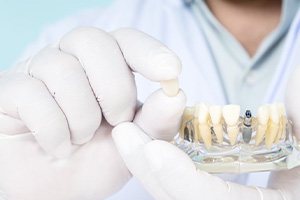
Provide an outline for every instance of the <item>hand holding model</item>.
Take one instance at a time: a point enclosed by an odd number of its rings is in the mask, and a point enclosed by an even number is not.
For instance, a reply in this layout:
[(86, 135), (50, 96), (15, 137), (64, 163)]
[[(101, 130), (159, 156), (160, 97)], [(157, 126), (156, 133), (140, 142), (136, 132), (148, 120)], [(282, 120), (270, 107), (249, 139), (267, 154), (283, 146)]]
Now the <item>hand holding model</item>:
[[(144, 129), (152, 138), (171, 140), (176, 133), (180, 124), (180, 119), (185, 106), (185, 97), (178, 87), (177, 78), (181, 69), (181, 64), (177, 56), (156, 40), (140, 32), (129, 29), (121, 29), (109, 34), (98, 29), (90, 28), (79, 28), (67, 34), (55, 45), (45, 48), (32, 58), (11, 70), (1, 74), (0, 83), (0, 197), (11, 200), (34, 200), (103, 199), (120, 189), (129, 179), (131, 175), (116, 149), (111, 136), (111, 131), (114, 126), (126, 122), (136, 126), (132, 133), (127, 133), (123, 135), (129, 143), (124, 148), (131, 149), (131, 143), (134, 147), (140, 136), (132, 138), (129, 134), (136, 134), (135, 129)], [(150, 95), (142, 106), (137, 105), (136, 88), (133, 71), (138, 73), (153, 81), (161, 82), (163, 90), (159, 90)], [(148, 140), (146, 134), (143, 139)]]
[[(242, 199), (247, 200), (291, 200), (298, 199), (300, 194), (299, 190), (300, 184), (300, 168), (298, 167), (291, 170), (286, 170), (273, 172), (269, 181), (269, 189), (241, 185), (225, 181), (204, 171), (197, 170), (191, 159), (179, 149), (173, 145), (164, 141), (154, 141), (147, 137), (144, 131), (133, 123), (126, 122), (119, 125), (113, 129), (113, 137), (122, 156), (127, 166), (134, 176), (135, 176), (142, 182), (144, 186), (156, 199), (171, 200), (186, 200), (184, 199), (195, 200), (201, 199), (210, 200), (238, 200)], [(300, 95), (296, 92), (300, 85), (300, 69), (297, 69), (293, 75), (288, 85), (286, 99), (286, 104), (288, 115), (293, 122), (293, 130), (298, 140), (300, 139)], [(134, 141), (128, 138), (136, 138)]]

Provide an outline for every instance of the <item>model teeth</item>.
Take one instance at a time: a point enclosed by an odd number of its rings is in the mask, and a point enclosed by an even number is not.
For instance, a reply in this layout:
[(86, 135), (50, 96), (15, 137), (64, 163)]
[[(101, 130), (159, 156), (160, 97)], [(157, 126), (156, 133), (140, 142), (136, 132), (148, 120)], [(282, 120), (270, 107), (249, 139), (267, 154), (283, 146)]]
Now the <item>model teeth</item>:
[(198, 124), (200, 135), (206, 147), (209, 148), (211, 147), (212, 141), (211, 133), (209, 123), (209, 114), (208, 107), (204, 104), (200, 104), (196, 106), (196, 110), (195, 113), (197, 116), (198, 121), (199, 125)]
[(270, 106), (264, 105), (258, 108), (257, 115), (258, 125), (256, 134), (255, 138), (255, 142), (257, 146), (258, 145), (261, 143), (265, 136), (268, 125), (269, 118), (270, 116), (269, 107)]
[(172, 80), (162, 81), (160, 82), (162, 89), (166, 95), (172, 97), (177, 95), (179, 90), (179, 83), (178, 79), (174, 79)]
[(239, 131), (238, 123), (240, 115), (240, 106), (238, 105), (227, 105), (223, 107), (223, 116), (225, 121), (227, 125), (227, 131), (229, 139), (231, 145), (233, 145), (237, 142), (236, 141)]
[(210, 106), (209, 108), (209, 112), (211, 119), (212, 124), (214, 133), (216, 134), (217, 142), (220, 144), (224, 143), (223, 142), (223, 131), (221, 122), (222, 116), (222, 110), (221, 106), (216, 106)]
[[(261, 106), (257, 111), (257, 116), (256, 118), (252, 116), (250, 111), (246, 112), (245, 116), (241, 117), (240, 114), (240, 105), (226, 105), (223, 107), (216, 105), (208, 106), (202, 103), (194, 107), (187, 107), (182, 118), (182, 125), (180, 128), (180, 138), (190, 138), (188, 141), (204, 143), (205, 147), (209, 149), (214, 143), (223, 144), (225, 141), (225, 144), (235, 145), (238, 141), (243, 143), (260, 145), (264, 141), (266, 148), (271, 148), (274, 144), (278, 143), (286, 138), (286, 134), (290, 131), (290, 126), (286, 129), (289, 122), (287, 119), (285, 108), (283, 104), (275, 103), (277, 104), (265, 105)], [(224, 134), (227, 135), (227, 139), (224, 139)], [(242, 137), (238, 137), (240, 133)]]
[(276, 138), (279, 131), (279, 126), (280, 116), (278, 106), (276, 104), (272, 104), (271, 106), (270, 104), (270, 119), (268, 128), (266, 134), (265, 139), (265, 143), (267, 147), (267, 148), (271, 148), (273, 144), (274, 143)]

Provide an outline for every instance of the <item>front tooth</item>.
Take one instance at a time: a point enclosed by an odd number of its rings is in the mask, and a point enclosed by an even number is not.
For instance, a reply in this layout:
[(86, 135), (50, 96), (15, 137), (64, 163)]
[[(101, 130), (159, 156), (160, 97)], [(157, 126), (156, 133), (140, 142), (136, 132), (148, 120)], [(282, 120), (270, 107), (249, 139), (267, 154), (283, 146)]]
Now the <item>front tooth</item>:
[(268, 125), (269, 118), (270, 116), (269, 107), (268, 105), (264, 105), (260, 107), (259, 108), (257, 112), (258, 114), (257, 113), (258, 126), (255, 139), (256, 143), (256, 145), (259, 145), (262, 141), (266, 133), (266, 132)]
[(235, 105), (231, 104), (232, 105), (225, 105), (223, 108), (223, 116), (227, 125), (233, 126), (237, 124), (238, 122), (238, 120), (240, 116), (240, 107), (239, 105)]
[(206, 147), (206, 148), (210, 148), (211, 146), (212, 141), (210, 128), (208, 123), (209, 115), (208, 107), (204, 104), (200, 104), (196, 106), (196, 110), (199, 126), (198, 124), (200, 134), (203, 141)]
[(239, 131), (238, 125), (238, 121), (240, 116), (240, 106), (238, 105), (227, 105), (223, 107), (223, 116), (225, 121), (227, 125), (227, 131), (228, 135), (231, 145), (234, 145), (236, 141)]
[(221, 106), (214, 105), (216, 106), (210, 106), (209, 108), (209, 112), (211, 119), (212, 123), (215, 124), (219, 124), (221, 122), (222, 114), (222, 110)]
[(205, 104), (201, 103), (202, 104), (198, 104), (196, 107), (196, 111), (197, 115), (196, 113), (199, 122), (200, 124), (207, 123), (208, 121), (209, 114), (208, 109), (208, 108)]
[(210, 106), (209, 108), (209, 112), (213, 126), (214, 133), (216, 134), (217, 140), (219, 144), (222, 144), (223, 142), (223, 131), (221, 122), (222, 114), (222, 110), (221, 106), (216, 106), (216, 105), (214, 106)]
[(279, 130), (279, 126), (280, 116), (278, 108), (275, 104), (272, 104), (270, 107), (270, 119), (268, 128), (266, 134), (265, 143), (267, 147), (267, 148), (271, 148), (271, 147), (275, 140), (277, 136)]
[(163, 81), (160, 82), (161, 86), (163, 90), (166, 95), (172, 97), (177, 95), (179, 90), (179, 82), (177, 78), (175, 79)]
[(194, 107), (186, 107), (183, 114), (181, 122), (180, 131), (179, 129), (180, 137), (184, 139), (184, 130), (186, 127), (186, 123), (191, 120), (193, 119), (194, 111)]
[(280, 119), (279, 126), (279, 130), (278, 135), (276, 139), (276, 142), (279, 142), (280, 139), (284, 139), (286, 135), (286, 126), (287, 122), (286, 113), (285, 107), (283, 103), (278, 103), (277, 106), (279, 111)]

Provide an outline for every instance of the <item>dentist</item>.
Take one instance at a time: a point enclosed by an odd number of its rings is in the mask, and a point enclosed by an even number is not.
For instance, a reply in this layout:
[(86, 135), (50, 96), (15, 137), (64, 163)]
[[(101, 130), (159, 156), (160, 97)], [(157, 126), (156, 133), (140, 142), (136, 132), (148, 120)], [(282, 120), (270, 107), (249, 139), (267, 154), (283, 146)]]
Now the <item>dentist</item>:
[[(196, 170), (191, 160), (176, 147), (162, 140), (168, 141), (176, 134), (185, 105), (200, 102), (215, 104), (238, 103), (244, 108), (255, 110), (260, 104), (284, 100), (289, 114), (293, 121), (296, 134), (300, 135), (300, 95), (296, 92), (300, 84), (299, 56), (300, 51), (299, 29), (300, 23), (299, 0), (264, 0), (246, 1), (224, 0), (219, 1), (143, 0), (118, 0), (109, 8), (91, 10), (69, 18), (47, 29), (36, 42), (27, 49), (20, 63), (0, 75), (0, 199), (18, 200), (53, 199), (63, 200), (84, 199), (129, 199), (152, 199), (146, 194), (138, 193), (138, 184), (133, 180), (116, 195), (111, 196), (123, 187), (132, 174), (154, 199), (259, 199), (299, 199), (300, 169), (272, 173), (270, 179), (268, 173), (246, 174), (238, 176), (223, 175), (218, 177)], [(162, 88), (153, 92), (158, 86), (152, 82), (159, 82)], [(141, 30), (127, 29), (118, 29), (125, 26)], [(84, 28), (90, 26), (98, 28)]]

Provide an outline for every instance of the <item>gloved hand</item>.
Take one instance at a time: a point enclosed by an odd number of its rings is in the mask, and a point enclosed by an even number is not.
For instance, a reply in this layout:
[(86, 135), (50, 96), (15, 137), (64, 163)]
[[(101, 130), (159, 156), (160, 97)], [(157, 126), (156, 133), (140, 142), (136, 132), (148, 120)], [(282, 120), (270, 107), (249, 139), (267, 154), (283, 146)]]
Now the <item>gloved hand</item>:
[[(300, 166), (291, 170), (273, 172), (269, 181), (269, 189), (246, 186), (224, 181), (217, 177), (196, 169), (191, 159), (179, 149), (173, 145), (164, 141), (152, 140), (146, 136), (151, 132), (146, 132), (134, 124), (126, 122), (119, 125), (113, 129), (113, 137), (118, 149), (128, 168), (132, 173), (156, 199), (163, 200), (224, 200), (296, 200), (300, 199)], [(286, 104), (288, 115), (293, 121), (294, 125), (294, 130), (300, 142), (300, 95), (298, 91), (300, 84), (300, 68), (294, 74), (288, 85)], [(158, 111), (155, 115), (159, 115)]]
[[(185, 97), (182, 91), (178, 91), (177, 81), (168, 81), (178, 78), (181, 66), (177, 56), (157, 41), (141, 32), (129, 29), (120, 29), (110, 34), (94, 28), (79, 28), (69, 33), (62, 38), (58, 44), (44, 49), (26, 63), (22, 63), (14, 69), (1, 74), (0, 81), (0, 199), (17, 200), (86, 200), (103, 199), (120, 189), (129, 179), (131, 175), (116, 149), (111, 136), (111, 128), (120, 123), (135, 120), (139, 127), (152, 133), (152, 137), (164, 139), (171, 139), (178, 128), (181, 115), (185, 106)], [(135, 117), (137, 106), (135, 81), (132, 71), (139, 73), (153, 81), (163, 82), (164, 93), (161, 89), (153, 93), (139, 110), (139, 115)], [(152, 115), (152, 108), (158, 109), (162, 112), (159, 117)]]

